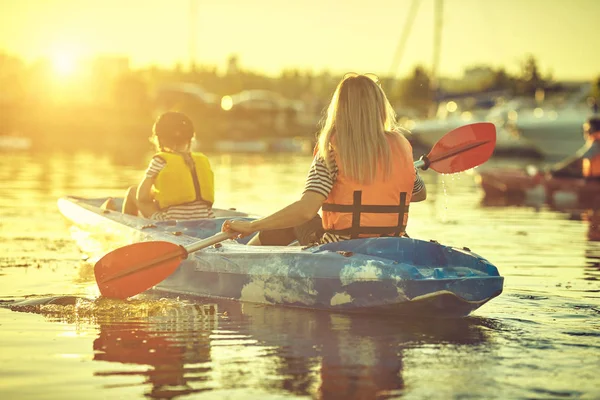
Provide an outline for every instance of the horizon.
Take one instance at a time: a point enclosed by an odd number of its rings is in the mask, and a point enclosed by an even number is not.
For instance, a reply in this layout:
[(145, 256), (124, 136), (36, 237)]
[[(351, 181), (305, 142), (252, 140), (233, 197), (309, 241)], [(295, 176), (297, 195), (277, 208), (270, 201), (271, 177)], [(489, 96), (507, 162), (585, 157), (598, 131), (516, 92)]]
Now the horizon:
[[(187, 0), (174, 5), (162, 0), (130, 0), (125, 4), (116, 0), (96, 1), (56, 0), (41, 2), (33, 0), (0, 0), (0, 50), (30, 63), (44, 57), (63, 64), (65, 71), (76, 67), (76, 63), (98, 56), (128, 57), (132, 68), (140, 69), (153, 65), (169, 69), (180, 63), (186, 69), (194, 59), (197, 66), (216, 66), (221, 72), (230, 56), (236, 55), (241, 69), (275, 77), (287, 69), (338, 74), (350, 71), (375, 73), (381, 76), (389, 75), (412, 1), (374, 0), (367, 3), (352, 0), (339, 7), (334, 0), (307, 0), (300, 5), (270, 0), (256, 0), (250, 8), (240, 0), (224, 0), (217, 2)], [(459, 79), (467, 68), (481, 66), (504, 69), (511, 74), (517, 73), (528, 54), (534, 56), (543, 76), (551, 75), (556, 80), (593, 80), (600, 75), (600, 53), (583, 51), (576, 43), (585, 42), (592, 36), (595, 16), (600, 9), (600, 3), (590, 0), (574, 0), (570, 2), (556, 2), (507, 0), (501, 3), (481, 2), (474, 0), (445, 0), (442, 9), (442, 31), (438, 72), (440, 77)], [(434, 0), (422, 0), (418, 6), (400, 63), (393, 76), (400, 78), (407, 76), (419, 65), (431, 72), (434, 47)], [(331, 21), (343, 21), (343, 29), (333, 29)]]

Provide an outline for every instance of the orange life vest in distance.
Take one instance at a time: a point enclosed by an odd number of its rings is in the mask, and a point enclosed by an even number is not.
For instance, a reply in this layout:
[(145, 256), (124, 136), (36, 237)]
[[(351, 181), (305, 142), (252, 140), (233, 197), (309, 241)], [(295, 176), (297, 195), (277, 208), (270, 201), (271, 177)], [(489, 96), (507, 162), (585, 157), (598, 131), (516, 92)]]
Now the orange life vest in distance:
[(325, 231), (339, 235), (349, 235), (353, 238), (389, 235), (399, 236), (403, 235), (408, 221), (408, 208), (412, 195), (416, 175), (413, 160), (412, 146), (403, 135), (398, 134), (398, 138), (390, 135), (386, 137), (390, 148), (390, 159), (392, 163), (388, 180), (384, 178), (385, 166), (379, 163), (374, 183), (368, 184), (361, 184), (350, 179), (345, 175), (336, 155), (336, 161), (338, 168), (337, 179), (331, 191), (322, 208), (323, 226)]
[(582, 173), (585, 178), (600, 178), (600, 132), (595, 132), (592, 134), (590, 134), (589, 139), (592, 142), (589, 150), (585, 153), (582, 164)]

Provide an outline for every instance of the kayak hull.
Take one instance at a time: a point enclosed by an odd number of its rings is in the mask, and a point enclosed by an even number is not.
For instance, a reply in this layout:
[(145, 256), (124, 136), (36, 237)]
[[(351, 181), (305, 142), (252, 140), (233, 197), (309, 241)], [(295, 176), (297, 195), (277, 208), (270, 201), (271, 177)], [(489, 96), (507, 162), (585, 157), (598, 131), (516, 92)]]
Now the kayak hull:
[[(304, 248), (297, 246), (248, 246), (231, 240), (189, 255), (172, 275), (154, 287), (152, 291), (168, 294), (229, 299), (262, 304), (291, 306), (331, 311), (359, 313), (453, 317), (465, 316), (502, 292), (503, 280), (496, 267), (483, 258), (467, 249), (458, 249), (427, 241), (405, 238), (367, 238)], [(58, 208), (72, 225), (73, 236), (84, 251), (96, 258), (116, 248), (139, 241), (164, 240), (185, 245), (219, 232), (222, 224), (228, 217), (251, 218), (248, 214), (220, 210), (216, 219), (185, 221), (156, 222), (111, 211), (107, 212), (97, 207), (101, 201), (66, 197), (59, 199)]]

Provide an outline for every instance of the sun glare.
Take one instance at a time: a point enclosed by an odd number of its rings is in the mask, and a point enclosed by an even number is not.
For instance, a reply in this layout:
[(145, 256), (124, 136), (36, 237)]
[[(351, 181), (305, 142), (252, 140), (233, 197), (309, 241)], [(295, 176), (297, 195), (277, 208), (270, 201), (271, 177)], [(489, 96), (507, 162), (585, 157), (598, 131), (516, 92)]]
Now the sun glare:
[(58, 75), (63, 76), (67, 76), (71, 75), (75, 72), (76, 68), (76, 61), (73, 55), (69, 53), (63, 52), (56, 52), (52, 58), (52, 62), (54, 70)]

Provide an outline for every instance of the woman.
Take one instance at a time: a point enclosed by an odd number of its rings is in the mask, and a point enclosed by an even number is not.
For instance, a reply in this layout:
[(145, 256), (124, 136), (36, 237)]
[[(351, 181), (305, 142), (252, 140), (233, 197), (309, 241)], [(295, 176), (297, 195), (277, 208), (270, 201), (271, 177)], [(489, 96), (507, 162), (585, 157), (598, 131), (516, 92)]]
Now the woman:
[[(404, 236), (408, 217), (408, 203), (425, 200), (427, 191), (413, 164), (412, 147), (396, 125), (395, 114), (375, 76), (370, 74), (362, 75), (352, 73), (345, 75), (335, 90), (327, 112), (327, 116), (320, 133), (314, 158), (301, 199), (269, 216), (251, 222), (230, 220), (223, 223), (223, 231), (240, 233), (241, 237), (260, 231), (249, 243), (255, 245), (286, 245), (297, 239), (303, 244), (314, 241), (325, 243), (360, 237), (387, 236)], [(322, 222), (316, 213), (322, 208)]]

